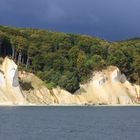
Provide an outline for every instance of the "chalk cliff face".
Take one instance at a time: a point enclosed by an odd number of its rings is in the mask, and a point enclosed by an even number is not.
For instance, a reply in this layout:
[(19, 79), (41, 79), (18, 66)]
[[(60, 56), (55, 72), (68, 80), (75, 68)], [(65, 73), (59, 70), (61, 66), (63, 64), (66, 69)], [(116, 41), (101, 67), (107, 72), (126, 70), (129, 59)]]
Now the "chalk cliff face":
[(104, 70), (101, 72), (94, 72), (93, 75), (92, 79), (86, 84), (82, 85), (81, 86), (80, 90), (75, 93), (78, 94), (86, 101), (88, 101), (85, 103), (98, 104), (133, 104), (137, 101), (136, 100), (140, 93), (140, 87), (136, 85), (133, 85), (129, 82), (127, 80), (125, 76), (126, 75), (121, 74), (121, 73), (117, 67), (110, 66), (105, 70)]
[[(18, 72), (16, 64), (11, 60), (7, 58), (6, 57), (0, 69), (0, 104), (33, 104), (37, 105), (60, 104), (70, 105), (71, 104), (76, 104), (80, 105), (91, 104), (132, 104), (139, 103), (140, 91), (140, 86), (136, 85), (132, 85), (126, 78), (125, 75), (121, 74), (121, 73), (117, 67), (110, 66), (107, 69), (100, 72), (94, 72), (92, 78), (85, 84), (80, 86), (80, 89), (73, 94), (75, 95), (73, 95), (66, 91), (58, 87), (54, 89), (49, 90), (43, 82), (38, 77), (31, 73), (21, 72), (19, 72), (19, 76), (23, 84), (21, 85), (22, 89), (21, 91), (18, 79)], [(26, 87), (25, 89), (25, 83), (28, 88)]]
[(20, 86), (18, 80), (18, 72), (17, 65), (11, 60), (6, 57), (2, 65), (1, 67), (0, 65), (0, 104), (10, 105), (11, 104), (25, 104), (26, 102), (26, 101), (23, 95), (21, 89), (20, 91)]
[(92, 78), (85, 84), (80, 86), (80, 89), (76, 92), (73, 95), (63, 89), (57, 88), (50, 90), (48, 90), (41, 80), (37, 77), (34, 75), (30, 73), (24, 73), (20, 74), (21, 79), (24, 81), (32, 83), (33, 89), (28, 92), (29, 91), (24, 91), (29, 102), (35, 104), (80, 104), (78, 105), (93, 104), (133, 104), (138, 103), (138, 98), (140, 95), (140, 86), (136, 85), (132, 85), (126, 78), (125, 75), (121, 74), (121, 73), (117, 67), (110, 66), (107, 69), (100, 72), (94, 72)]

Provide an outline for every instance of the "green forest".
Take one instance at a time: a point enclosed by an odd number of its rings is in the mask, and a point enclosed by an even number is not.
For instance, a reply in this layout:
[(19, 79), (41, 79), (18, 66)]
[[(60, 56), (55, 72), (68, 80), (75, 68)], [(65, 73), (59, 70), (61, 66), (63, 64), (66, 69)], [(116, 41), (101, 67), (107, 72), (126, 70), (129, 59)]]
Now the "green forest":
[(140, 84), (140, 38), (135, 38), (123, 41), (113, 42), (109, 42), (105, 40), (96, 37), (85, 35), (72, 34), (66, 33), (54, 32), (46, 30), (35, 29), (27, 28), (17, 28), (4, 26), (0, 26), (0, 57), (3, 58), (6, 56), (8, 56), (16, 62), (19, 66), (20, 70), (24, 70), (30, 72), (32, 72), (41, 78), (45, 82), (47, 87), (51, 89), (54, 87), (59, 86), (65, 89), (73, 94), (79, 88), (79, 84), (87, 82), (90, 78), (92, 72), (96, 70), (101, 70), (111, 65), (117, 66), (127, 77), (132, 83)]

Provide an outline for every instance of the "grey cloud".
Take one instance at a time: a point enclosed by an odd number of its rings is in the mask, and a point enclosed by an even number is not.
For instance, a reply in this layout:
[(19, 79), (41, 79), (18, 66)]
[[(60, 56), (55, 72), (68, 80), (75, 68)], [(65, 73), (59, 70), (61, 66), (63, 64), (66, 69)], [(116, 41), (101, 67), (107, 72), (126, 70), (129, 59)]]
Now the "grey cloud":
[(138, 0), (80, 0), (25, 0), (0, 0), (0, 24), (22, 27), (27, 27), (42, 28), (49, 29), (57, 31), (61, 31), (74, 33), (78, 33), (89, 34), (94, 36), (98, 36), (110, 40), (117, 40), (124, 39), (132, 37), (140, 36), (139, 28), (140, 22), (139, 16), (140, 10), (140, 1)]

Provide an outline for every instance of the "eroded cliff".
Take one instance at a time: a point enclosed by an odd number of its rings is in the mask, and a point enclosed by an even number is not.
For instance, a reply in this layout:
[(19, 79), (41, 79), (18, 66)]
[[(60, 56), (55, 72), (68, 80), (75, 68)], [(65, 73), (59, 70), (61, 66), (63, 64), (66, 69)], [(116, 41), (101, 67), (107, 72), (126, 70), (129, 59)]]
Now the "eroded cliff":
[(10, 60), (7, 56), (4, 60), (3, 64), (0, 67), (0, 104), (10, 105), (11, 103), (11, 105), (16, 104), (26, 104), (26, 100), (22, 93), (22, 91), (21, 91), (18, 79), (18, 72), (17, 65), (11, 60)]
[(125, 75), (121, 74), (121, 73), (117, 67), (110, 66), (107, 69), (100, 72), (95, 72), (93, 73), (93, 77), (87, 83), (83, 85), (80, 85), (80, 89), (73, 94), (73, 95), (70, 93), (58, 87), (54, 89), (49, 90), (39, 78), (34, 75), (30, 73), (20, 73), (20, 78), (24, 81), (28, 83), (31, 83), (33, 88), (27, 91), (24, 91), (25, 94), (27, 99), (30, 103), (37, 104), (66, 104), (64, 105), (73, 104), (80, 104), (78, 105), (93, 104), (133, 104), (138, 103), (138, 98), (140, 94), (140, 87), (137, 85), (133, 85), (126, 79)]
[(121, 75), (121, 73), (117, 67), (111, 66), (106, 69), (99, 72), (94, 72), (93, 75), (89, 81), (85, 84), (84, 85), (80, 85), (80, 89), (73, 94), (73, 95), (70, 93), (58, 87), (53, 89), (48, 89), (44, 83), (38, 77), (31, 73), (21, 72), (20, 70), (19, 74), (21, 86), (21, 89), (20, 87), (18, 77), (18, 71), (17, 66), (13, 61), (6, 57), (0, 69), (0, 104), (21, 104), (26, 105), (30, 104), (37, 105), (48, 105), (52, 104), (60, 105), (64, 104), (65, 105), (78, 104), (76, 105), (97, 104), (134, 104), (139, 103), (140, 91), (140, 86), (134, 84), (132, 85), (122, 73)]

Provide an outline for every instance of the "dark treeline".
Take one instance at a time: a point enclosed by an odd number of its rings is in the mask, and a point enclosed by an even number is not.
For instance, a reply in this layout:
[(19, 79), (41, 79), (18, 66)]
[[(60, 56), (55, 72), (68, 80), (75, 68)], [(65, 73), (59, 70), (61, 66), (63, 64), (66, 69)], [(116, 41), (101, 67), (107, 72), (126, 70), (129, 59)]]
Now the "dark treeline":
[(50, 88), (57, 86), (61, 87), (72, 93), (73, 93), (79, 88), (79, 84), (85, 82), (89, 79), (91, 75), (94, 70), (100, 70), (110, 65), (114, 65), (118, 67), (128, 78), (131, 82), (135, 83), (140, 84), (140, 39), (137, 38), (130, 40), (118, 42), (108, 42), (104, 40), (95, 37), (80, 35), (61, 33), (53, 32), (45, 30), (30, 29), (16, 28), (10, 27), (0, 26), (0, 57), (4, 57), (8, 55), (10, 57), (23, 69), (34, 73), (40, 77), (47, 85)]

